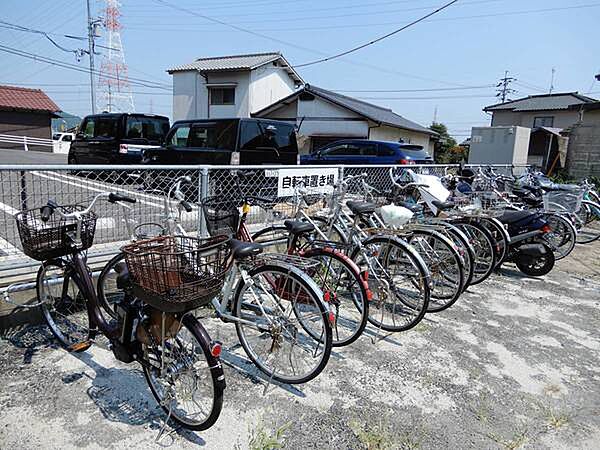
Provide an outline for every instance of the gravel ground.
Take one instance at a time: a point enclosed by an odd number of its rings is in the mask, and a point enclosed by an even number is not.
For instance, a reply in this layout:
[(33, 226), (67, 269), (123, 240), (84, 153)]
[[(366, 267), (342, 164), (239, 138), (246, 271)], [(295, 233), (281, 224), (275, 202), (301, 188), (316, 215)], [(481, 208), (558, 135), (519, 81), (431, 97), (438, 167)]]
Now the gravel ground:
[(429, 316), (411, 332), (382, 337), (372, 328), (354, 345), (335, 351), (326, 370), (316, 380), (298, 387), (268, 384), (248, 362), (237, 342), (233, 326), (207, 320), (210, 333), (228, 346), (224, 356), (227, 381), (224, 409), (216, 426), (199, 434), (169, 429), (156, 443), (164, 418), (136, 365), (118, 364), (106, 349), (96, 345), (83, 354), (73, 355), (58, 349), (42, 326), (7, 332), (0, 342), (0, 448), (152, 448), (156, 447), (225, 449), (269, 448), (267, 441), (282, 443), (286, 449), (469, 448), (502, 449), (531, 448), (598, 449), (600, 444), (600, 243), (579, 247), (549, 275), (540, 279), (524, 278), (511, 266), (479, 286), (472, 287), (450, 310)]

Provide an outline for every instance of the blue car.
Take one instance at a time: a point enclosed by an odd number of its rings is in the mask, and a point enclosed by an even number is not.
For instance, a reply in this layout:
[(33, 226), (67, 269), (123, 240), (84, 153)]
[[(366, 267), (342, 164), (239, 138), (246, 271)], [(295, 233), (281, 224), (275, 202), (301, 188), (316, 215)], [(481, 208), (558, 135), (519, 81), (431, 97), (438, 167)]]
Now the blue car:
[(301, 155), (301, 164), (313, 165), (326, 164), (366, 165), (427, 164), (433, 163), (433, 159), (422, 146), (397, 142), (366, 140), (351, 139), (335, 141), (308, 155)]

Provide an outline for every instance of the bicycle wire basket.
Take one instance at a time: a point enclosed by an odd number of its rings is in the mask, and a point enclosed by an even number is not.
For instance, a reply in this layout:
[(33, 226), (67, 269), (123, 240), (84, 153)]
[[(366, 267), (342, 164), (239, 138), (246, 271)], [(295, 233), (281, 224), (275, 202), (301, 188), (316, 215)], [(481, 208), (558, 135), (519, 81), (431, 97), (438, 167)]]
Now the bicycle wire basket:
[(236, 199), (228, 199), (217, 196), (213, 196), (205, 199), (202, 203), (203, 214), (208, 231), (212, 236), (223, 235), (236, 236), (240, 217), (239, 206), (241, 202)]
[(558, 213), (574, 213), (579, 211), (584, 194), (584, 190), (577, 190), (573, 191), (549, 191), (542, 195), (544, 210), (545, 212)]
[(229, 267), (231, 253), (228, 236), (220, 236), (204, 239), (186, 236), (162, 236), (129, 244), (122, 248), (131, 278), (134, 295), (160, 311), (172, 313), (188, 311), (208, 304), (221, 291)]
[[(76, 234), (78, 224), (75, 218), (65, 219), (55, 211), (46, 222), (41, 220), (41, 208), (20, 211), (15, 217), (23, 251), (26, 255), (38, 261), (43, 261), (64, 256), (74, 252), (88, 249), (93, 245), (97, 217), (92, 211), (81, 215), (80, 245), (75, 246), (73, 240)], [(62, 213), (66, 214), (85, 210), (82, 205), (69, 205), (58, 208)]]

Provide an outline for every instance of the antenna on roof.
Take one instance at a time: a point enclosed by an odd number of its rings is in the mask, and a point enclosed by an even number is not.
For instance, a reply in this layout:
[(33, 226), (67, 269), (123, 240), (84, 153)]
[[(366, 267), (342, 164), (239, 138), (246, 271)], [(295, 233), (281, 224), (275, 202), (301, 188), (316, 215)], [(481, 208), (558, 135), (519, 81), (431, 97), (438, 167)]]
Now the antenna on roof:
[(552, 69), (552, 74), (550, 86), (549, 90), (549, 94), (553, 94), (552, 93), (554, 89), (554, 84), (556, 69), (554, 66)]

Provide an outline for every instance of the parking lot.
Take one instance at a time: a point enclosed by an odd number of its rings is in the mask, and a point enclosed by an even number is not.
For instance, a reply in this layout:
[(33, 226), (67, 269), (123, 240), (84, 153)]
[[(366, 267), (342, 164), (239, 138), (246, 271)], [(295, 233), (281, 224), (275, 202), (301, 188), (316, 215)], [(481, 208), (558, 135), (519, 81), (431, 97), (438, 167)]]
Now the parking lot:
[(197, 433), (170, 430), (156, 442), (164, 418), (136, 365), (118, 364), (102, 343), (83, 354), (69, 354), (55, 346), (44, 326), (7, 330), (0, 342), (0, 386), (0, 447), (5, 448), (156, 448), (270, 448), (265, 442), (282, 443), (289, 449), (397, 448), (553, 448), (597, 449), (600, 438), (600, 370), (597, 363), (600, 356), (600, 243), (576, 248), (572, 255), (559, 263), (553, 272), (540, 279), (526, 278), (509, 266), (479, 286), (471, 287), (455, 306), (440, 314), (430, 315), (412, 331), (385, 337), (372, 328), (352, 346), (335, 350), (326, 370), (314, 381), (296, 387), (270, 384), (253, 368), (238, 345), (233, 326), (210, 319), (205, 320), (212, 336), (223, 341), (227, 386), (222, 414), (216, 426), (205, 432)]

